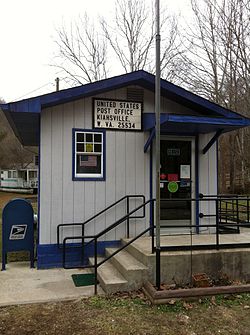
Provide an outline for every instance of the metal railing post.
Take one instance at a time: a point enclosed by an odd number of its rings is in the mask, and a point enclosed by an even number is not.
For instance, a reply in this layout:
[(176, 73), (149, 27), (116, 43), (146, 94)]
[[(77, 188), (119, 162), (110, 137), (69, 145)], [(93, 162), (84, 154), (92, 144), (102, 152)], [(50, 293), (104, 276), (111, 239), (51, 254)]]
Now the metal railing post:
[(219, 206), (219, 213), (220, 221), (222, 221), (222, 199), (223, 198), (219, 197), (220, 201)]
[(247, 196), (247, 221), (249, 224), (249, 196)]
[(94, 287), (94, 294), (97, 295), (97, 238), (95, 238), (94, 241), (94, 275), (95, 277), (94, 284), (95, 282)]
[(57, 246), (59, 247), (60, 242), (59, 239), (59, 229), (60, 229), (58, 224), (57, 229)]
[(233, 197), (232, 202), (232, 216), (234, 220), (235, 218), (235, 200)]
[(82, 225), (82, 237), (83, 235), (82, 242), (82, 254), (81, 252), (82, 260), (82, 264), (84, 264), (85, 251), (84, 244), (84, 238), (85, 232), (84, 225)]
[(216, 198), (215, 202), (216, 200), (216, 249), (219, 250), (219, 213), (218, 198)]
[(226, 200), (226, 225), (228, 222), (228, 203)]
[(63, 242), (63, 268), (65, 268), (65, 259), (66, 257), (65, 252), (66, 250), (65, 249), (66, 239), (64, 239)]
[(238, 221), (240, 221), (239, 214), (239, 200), (237, 195), (236, 202), (236, 207), (237, 213), (236, 211), (237, 217), (237, 222), (236, 220), (237, 224), (237, 231), (239, 234), (239, 226), (240, 222)]
[(154, 233), (155, 226), (154, 221), (154, 201), (152, 201), (152, 208), (151, 213), (152, 217), (151, 228), (152, 226), (151, 235), (152, 240), (151, 238), (151, 241), (152, 253), (153, 255), (155, 247), (154, 238), (155, 234)]
[[(129, 215), (127, 218), (127, 238), (129, 238), (130, 234), (130, 230), (129, 223), (130, 225), (129, 217)], [(126, 214), (128, 215), (129, 213), (130, 212), (129, 207), (129, 195), (127, 198), (127, 204), (126, 204), (127, 206), (127, 210)]]
[(160, 289), (161, 279), (161, 265), (160, 263), (161, 259), (160, 261), (161, 248), (156, 248), (156, 286), (158, 290)]

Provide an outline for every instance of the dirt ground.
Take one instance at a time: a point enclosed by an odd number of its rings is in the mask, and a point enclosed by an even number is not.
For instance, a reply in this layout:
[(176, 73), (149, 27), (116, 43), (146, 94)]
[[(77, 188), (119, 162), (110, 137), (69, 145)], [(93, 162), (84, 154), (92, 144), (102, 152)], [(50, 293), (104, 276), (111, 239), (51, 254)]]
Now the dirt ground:
[[(177, 335), (250, 335), (250, 294), (245, 294), (227, 297), (221, 296), (203, 299), (195, 302), (171, 301), (167, 304), (153, 307), (140, 291), (129, 294), (119, 294), (108, 297), (93, 297), (70, 302), (24, 305), (0, 308), (0, 335), (27, 335), (31, 334), (46, 335), (78, 335), (82, 334), (95, 335), (117, 335), (122, 334), (147, 335), (152, 334)], [(23, 195), (0, 192), (0, 211), (9, 200), (18, 197), (30, 197), (30, 195)]]
[(28, 305), (0, 308), (0, 334), (8, 335), (12, 334), (25, 335), (31, 334), (76, 335), (84, 334), (93, 335), (145, 334), (186, 335), (213, 335), (217, 334), (226, 335), (234, 334), (243, 335), (250, 335), (250, 295), (239, 295), (231, 298), (215, 297), (194, 302), (176, 302), (171, 300), (169, 304), (158, 306), (151, 306), (142, 294), (134, 293), (127, 296), (115, 295), (111, 297), (94, 297), (70, 302), (47, 304)]

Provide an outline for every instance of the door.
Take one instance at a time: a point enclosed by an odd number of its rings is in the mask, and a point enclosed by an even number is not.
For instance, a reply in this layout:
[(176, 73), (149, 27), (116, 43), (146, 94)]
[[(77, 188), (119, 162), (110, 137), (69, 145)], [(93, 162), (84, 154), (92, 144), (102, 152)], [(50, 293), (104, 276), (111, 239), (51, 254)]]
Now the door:
[[(161, 139), (161, 149), (160, 158), (161, 162), (160, 185), (160, 193), (161, 199), (160, 206), (160, 216), (162, 229), (163, 227), (171, 224), (188, 225), (192, 222), (193, 205), (191, 201), (186, 199), (192, 198), (193, 188), (192, 177), (193, 179), (192, 167), (193, 159), (192, 155), (194, 143), (193, 143), (192, 139), (186, 140), (165, 139)], [(185, 232), (188, 230), (179, 228), (180, 229), (163, 229), (163, 233), (174, 232)]]

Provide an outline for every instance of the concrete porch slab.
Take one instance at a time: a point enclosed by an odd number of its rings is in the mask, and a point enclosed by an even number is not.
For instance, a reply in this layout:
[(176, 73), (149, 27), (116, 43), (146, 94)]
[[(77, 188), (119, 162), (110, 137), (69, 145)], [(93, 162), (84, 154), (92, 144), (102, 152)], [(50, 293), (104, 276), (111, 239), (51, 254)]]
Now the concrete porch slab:
[[(94, 286), (75, 287), (71, 275), (74, 274), (88, 273), (91, 271), (84, 269), (76, 269), (72, 270), (58, 269), (53, 269), (43, 270), (31, 269), (29, 266), (29, 262), (16, 262), (7, 264), (7, 271), (0, 271), (0, 306), (4, 306), (22, 304), (60, 301), (67, 300), (71, 300), (94, 295)], [(102, 289), (98, 286), (98, 295), (103, 293)]]
[[(192, 234), (178, 235), (161, 235), (160, 239), (161, 243), (161, 246), (181, 246), (200, 245), (215, 245), (216, 241), (216, 234), (207, 234), (203, 233), (201, 234)], [(219, 240), (221, 245), (226, 244), (241, 244), (249, 243), (250, 247), (250, 231), (248, 230), (238, 234), (219, 234)], [(142, 251), (147, 254), (151, 254), (151, 237), (142, 237), (132, 244), (135, 245)]]

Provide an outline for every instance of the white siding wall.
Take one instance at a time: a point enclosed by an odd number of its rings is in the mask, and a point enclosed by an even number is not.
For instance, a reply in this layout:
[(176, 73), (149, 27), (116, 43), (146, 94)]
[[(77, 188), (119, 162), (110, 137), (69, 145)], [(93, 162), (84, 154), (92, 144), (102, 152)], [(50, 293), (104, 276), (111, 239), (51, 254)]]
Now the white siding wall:
[[(210, 148), (206, 154), (202, 154), (202, 150), (214, 135), (214, 132), (209, 134), (203, 134), (199, 136), (199, 192), (205, 195), (217, 195), (217, 160), (216, 143)], [(205, 202), (200, 202), (200, 207), (198, 211), (204, 214), (215, 214), (215, 203), (212, 201)], [(200, 224), (215, 224), (215, 219), (207, 217), (207, 218), (200, 219)], [(206, 231), (206, 228), (202, 229)]]
[[(47, 244), (56, 243), (56, 228), (59, 223), (82, 222), (127, 194), (144, 194), (149, 200), (149, 152), (145, 154), (143, 149), (150, 133), (145, 132), (106, 131), (106, 181), (72, 181), (72, 128), (92, 129), (92, 98), (86, 98), (74, 102), (60, 105), (56, 107), (46, 109), (42, 111), (41, 122), (40, 174), (41, 178), (40, 187), (40, 244)], [(202, 155), (202, 150), (214, 134), (199, 135), (199, 192), (206, 194), (217, 194), (217, 167), (216, 144), (214, 144), (206, 154)], [(124, 202), (94, 221), (88, 224), (86, 233), (90, 234), (97, 233), (124, 215), (126, 207)], [(132, 236), (149, 226), (149, 207), (146, 211), (146, 219), (131, 220), (130, 230)], [(154, 93), (144, 90), (144, 113), (154, 113)], [(188, 109), (182, 108), (162, 98), (162, 112), (188, 113)], [(97, 97), (126, 100), (126, 88), (108, 92)], [(105, 240), (114, 240), (125, 236), (125, 224), (105, 236)], [(214, 214), (215, 206), (211, 203), (201, 203), (199, 211), (208, 214)], [(76, 228), (67, 230), (66, 235), (78, 235), (81, 231)], [(200, 219), (200, 223), (213, 223), (212, 219)], [(131, 202), (131, 210), (136, 202)]]
[[(59, 223), (80, 222), (85, 220), (127, 194), (143, 194), (149, 199), (149, 153), (144, 154), (144, 144), (148, 137), (148, 133), (140, 132), (106, 131), (106, 181), (72, 181), (72, 128), (92, 129), (92, 98), (87, 98), (43, 110), (41, 118), (41, 154), (40, 174), (41, 178), (40, 189), (40, 244), (47, 244), (56, 243), (56, 228)], [(125, 202), (95, 221), (88, 224), (86, 233), (90, 234), (95, 233), (105, 228), (125, 214)], [(147, 219), (131, 220), (131, 236), (147, 227), (149, 223), (149, 210), (147, 210)], [(97, 96), (101, 97), (119, 99), (126, 99), (125, 90), (121, 89)], [(104, 239), (109, 240), (118, 239), (125, 236), (125, 224), (109, 234)], [(66, 235), (78, 234), (80, 229), (73, 230), (69, 228)], [(136, 204), (131, 201), (131, 209)]]

